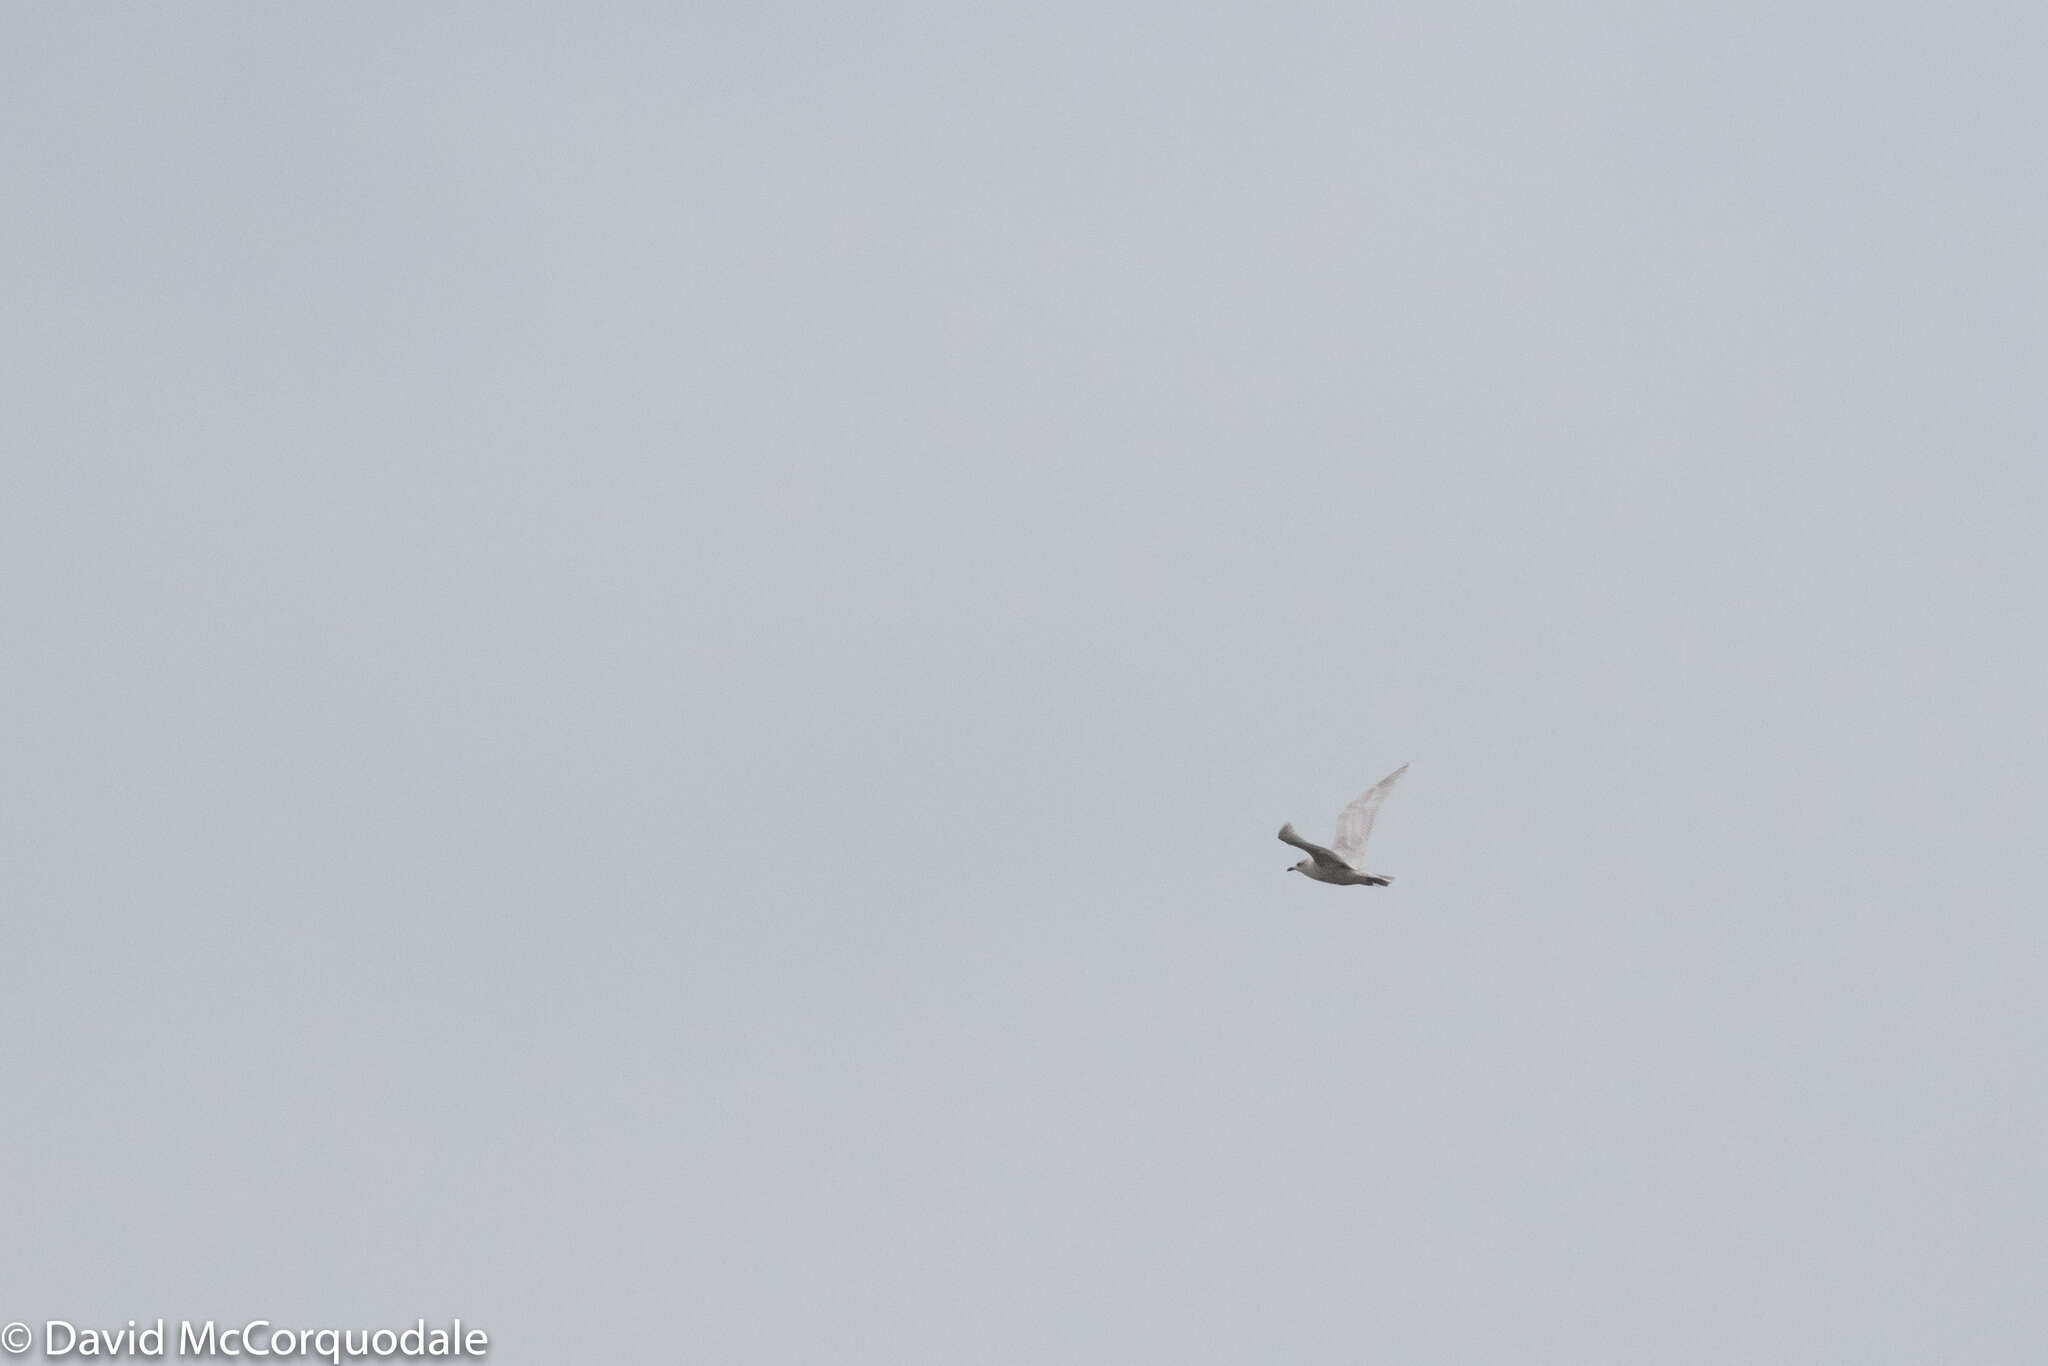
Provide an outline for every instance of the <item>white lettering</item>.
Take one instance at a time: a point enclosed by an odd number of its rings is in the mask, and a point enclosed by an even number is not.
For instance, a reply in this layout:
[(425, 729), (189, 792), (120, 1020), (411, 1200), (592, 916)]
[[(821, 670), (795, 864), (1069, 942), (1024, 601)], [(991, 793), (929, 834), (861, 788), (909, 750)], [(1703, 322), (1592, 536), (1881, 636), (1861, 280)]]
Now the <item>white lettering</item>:
[[(298, 1328), (274, 1326), (273, 1321), (259, 1318), (222, 1331), (214, 1320), (181, 1320), (177, 1338), (177, 1355), (186, 1358), (313, 1358), (330, 1366), (344, 1366), (344, 1358), (420, 1358), (481, 1357), (488, 1355), (489, 1334), (455, 1319), (446, 1327), (431, 1327), (423, 1317), (404, 1328)], [(124, 1329), (82, 1328), (66, 1320), (46, 1320), (42, 1358), (53, 1362), (69, 1357), (104, 1359), (164, 1357), (167, 1331), (163, 1318), (144, 1328), (131, 1319)]]
[[(77, 1330), (69, 1321), (52, 1320), (46, 1322), (46, 1329), (44, 1353), (45, 1357), (67, 1356), (73, 1350), (77, 1337)], [(60, 1330), (65, 1334), (64, 1343), (60, 1348), (57, 1344), (57, 1336)]]

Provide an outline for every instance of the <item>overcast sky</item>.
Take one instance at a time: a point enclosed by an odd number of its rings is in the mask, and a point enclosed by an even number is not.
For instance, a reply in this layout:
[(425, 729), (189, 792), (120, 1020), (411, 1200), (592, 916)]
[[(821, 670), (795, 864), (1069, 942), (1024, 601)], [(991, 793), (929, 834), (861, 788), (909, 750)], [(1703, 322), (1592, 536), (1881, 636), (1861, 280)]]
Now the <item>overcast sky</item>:
[[(6, 709), (0, 719), (1, 1319), (480, 1325), (496, 1362), (943, 1363), (2019, 1364), (2048, 1342), (2048, 928), (2041, 891), (2048, 293), (2040, 7), (2000, 4), (912, 4), (16, 6), (0, 26)], [(1327, 838), (1340, 805), (1409, 760), (1367, 851), (1384, 891), (1287, 878), (1281, 822)]]

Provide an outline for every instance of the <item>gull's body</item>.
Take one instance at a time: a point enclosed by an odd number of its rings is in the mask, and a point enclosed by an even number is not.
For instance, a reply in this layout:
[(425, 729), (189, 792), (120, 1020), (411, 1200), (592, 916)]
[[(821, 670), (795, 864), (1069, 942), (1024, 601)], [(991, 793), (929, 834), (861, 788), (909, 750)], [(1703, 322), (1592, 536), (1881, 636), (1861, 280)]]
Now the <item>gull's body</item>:
[(1379, 805), (1408, 767), (1404, 764), (1344, 808), (1338, 818), (1336, 837), (1328, 848), (1311, 843), (1298, 835), (1290, 823), (1283, 826), (1278, 835), (1280, 840), (1309, 854), (1287, 870), (1299, 872), (1314, 880), (1335, 885), (1354, 886), (1387, 886), (1392, 878), (1366, 873), (1359, 865), (1359, 857), (1373, 824)]

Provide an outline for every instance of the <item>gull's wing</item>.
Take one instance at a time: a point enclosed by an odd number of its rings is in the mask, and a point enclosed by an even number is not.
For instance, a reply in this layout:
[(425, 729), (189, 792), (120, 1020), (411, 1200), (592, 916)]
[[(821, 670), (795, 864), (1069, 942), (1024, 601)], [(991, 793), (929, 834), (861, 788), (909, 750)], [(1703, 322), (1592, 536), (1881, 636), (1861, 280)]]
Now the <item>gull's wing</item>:
[(1350, 865), (1329, 849), (1312, 843), (1300, 837), (1290, 823), (1282, 826), (1278, 836), (1280, 840), (1308, 853), (1318, 866), (1334, 872), (1350, 870)]
[(1399, 778), (1407, 771), (1405, 764), (1349, 804), (1339, 815), (1332, 851), (1353, 869), (1371, 831), (1378, 807)]

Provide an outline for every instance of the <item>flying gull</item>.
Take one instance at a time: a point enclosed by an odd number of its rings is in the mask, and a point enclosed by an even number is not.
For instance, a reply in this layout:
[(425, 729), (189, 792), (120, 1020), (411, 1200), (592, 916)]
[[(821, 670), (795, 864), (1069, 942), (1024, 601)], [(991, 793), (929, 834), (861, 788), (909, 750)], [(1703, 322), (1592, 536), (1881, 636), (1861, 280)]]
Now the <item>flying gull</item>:
[(1304, 851), (1309, 855), (1286, 870), (1297, 871), (1314, 880), (1335, 885), (1356, 886), (1387, 886), (1392, 878), (1363, 872), (1358, 863), (1361, 851), (1370, 833), (1378, 807), (1408, 766), (1404, 764), (1345, 807), (1338, 817), (1336, 835), (1331, 847), (1326, 848), (1302, 839), (1290, 823), (1283, 826), (1277, 835), (1280, 840)]

